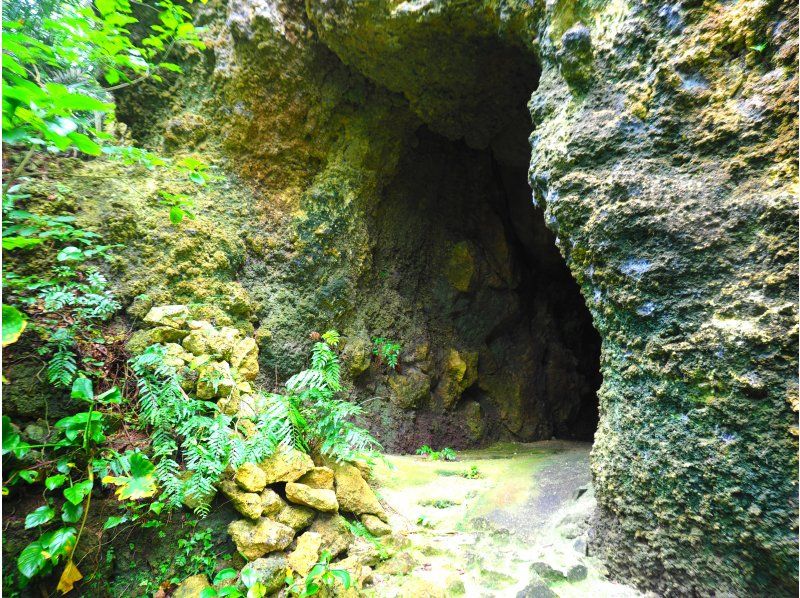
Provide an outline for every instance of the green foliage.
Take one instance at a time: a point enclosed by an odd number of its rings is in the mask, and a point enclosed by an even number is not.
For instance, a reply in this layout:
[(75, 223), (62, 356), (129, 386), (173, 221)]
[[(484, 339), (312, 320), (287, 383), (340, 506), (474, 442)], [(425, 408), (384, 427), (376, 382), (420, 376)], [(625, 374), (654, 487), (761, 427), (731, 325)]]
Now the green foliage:
[(436, 451), (426, 444), (417, 449), (416, 454), (429, 458), (430, 460), (437, 461), (441, 460), (446, 461), (453, 461), (457, 460), (457, 456), (456, 451), (451, 448), (445, 447), (440, 451)]
[(374, 535), (368, 530), (364, 524), (357, 520), (352, 521), (345, 519), (345, 523), (350, 531), (354, 536), (363, 538), (372, 544), (377, 549), (380, 560), (385, 560), (389, 558), (389, 553), (379, 538)]
[[(174, 368), (164, 363), (166, 351), (163, 346), (153, 345), (129, 362), (138, 379), (139, 403), (142, 423), (152, 427), (153, 454), (156, 461), (155, 475), (163, 491), (164, 498), (170, 507), (178, 507), (189, 497), (198, 504), (194, 512), (202, 516), (207, 515), (217, 483), (228, 465), (235, 468), (247, 461), (261, 461), (271, 454), (279, 443), (286, 440), (279, 435), (280, 423), (263, 414), (254, 419), (256, 433), (245, 438), (234, 429), (237, 418), (222, 413), (214, 403), (191, 398), (182, 390), (180, 377)], [(185, 471), (181, 468), (179, 461), (185, 465)]]
[(14, 307), (3, 304), (2, 307), (2, 347), (15, 343), (22, 333), (27, 323), (22, 313)]
[(6, 21), (3, 39), (3, 143), (62, 152), (71, 148), (93, 155), (99, 155), (108, 136), (101, 131), (92, 112), (109, 113), (114, 109), (109, 97), (98, 80), (100, 76), (112, 89), (147, 78), (161, 80), (160, 72), (180, 72), (180, 66), (166, 61), (175, 44), (187, 44), (202, 48), (188, 11), (169, 0), (158, 0), (158, 19), (149, 25), (147, 33), (136, 43), (130, 33), (130, 27), (139, 23), (128, 0), (95, 0), (94, 6), (76, 2), (49, 3), (39, 14), (40, 30), (27, 29), (23, 21)]
[(178, 539), (178, 550), (174, 557), (174, 564), (173, 574), (169, 581), (173, 583), (178, 583), (187, 577), (198, 574), (202, 574), (212, 577), (219, 553), (216, 549), (211, 529), (197, 529), (185, 537)]
[(329, 331), (313, 346), (310, 368), (291, 377), (286, 384), (287, 395), (271, 396), (273, 401), (277, 400), (296, 407), (294, 418), (298, 421), (297, 431), (305, 438), (303, 443), (338, 461), (370, 460), (374, 458), (379, 445), (372, 435), (354, 423), (354, 419), (362, 415), (363, 411), (360, 406), (337, 398), (342, 389), (340, 376), (341, 370), (338, 356), (329, 342), (338, 344), (339, 336), (335, 331)]
[(187, 194), (174, 194), (162, 190), (158, 192), (160, 196), (159, 204), (169, 208), (169, 217), (172, 224), (175, 225), (180, 224), (184, 218), (194, 219), (195, 215), (192, 211), (194, 208), (194, 202)]
[(478, 466), (472, 465), (469, 470), (462, 471), (459, 475), (462, 477), (469, 479), (476, 479), (481, 477), (481, 475)]
[(346, 590), (350, 588), (352, 584), (350, 573), (343, 569), (332, 568), (330, 564), (331, 559), (331, 555), (329, 551), (323, 550), (318, 561), (309, 572), (305, 579), (305, 583), (295, 582), (291, 576), (287, 576), (286, 582), (288, 586), (289, 594), (303, 598), (318, 594), (323, 587), (332, 590), (336, 587), (336, 582), (341, 583), (342, 587)]
[(385, 363), (390, 369), (395, 370), (397, 367), (402, 348), (398, 342), (381, 337), (375, 337), (373, 340), (373, 347), (372, 351), (379, 364)]

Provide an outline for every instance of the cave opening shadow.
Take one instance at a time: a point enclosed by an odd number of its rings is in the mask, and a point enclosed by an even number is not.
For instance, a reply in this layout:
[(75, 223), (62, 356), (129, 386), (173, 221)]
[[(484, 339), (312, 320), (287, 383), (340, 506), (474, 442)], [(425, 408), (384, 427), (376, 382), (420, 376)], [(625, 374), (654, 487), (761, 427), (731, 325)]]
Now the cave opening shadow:
[[(406, 431), (397, 449), (411, 451), (422, 444), (447, 445), (456, 448), (484, 445), (499, 440), (533, 441), (554, 438), (592, 440), (598, 421), (600, 339), (578, 286), (557, 247), (553, 233), (545, 226), (543, 211), (533, 203), (527, 176), (527, 160), (507, 160), (521, 152), (510, 152), (501, 157), (491, 148), (475, 149), (461, 140), (450, 140), (422, 125), (417, 131), (413, 149), (409, 148), (376, 214), (373, 233), (376, 240), (373, 265), (391, 291), (403, 297), (402, 305), (415, 306), (399, 320), (405, 335), (430, 347), (428, 373), (432, 379), (430, 404), (417, 409), (415, 429)], [(475, 372), (464, 374), (454, 391), (451, 372), (463, 362)], [(526, 148), (530, 119), (515, 124), (523, 131)]]

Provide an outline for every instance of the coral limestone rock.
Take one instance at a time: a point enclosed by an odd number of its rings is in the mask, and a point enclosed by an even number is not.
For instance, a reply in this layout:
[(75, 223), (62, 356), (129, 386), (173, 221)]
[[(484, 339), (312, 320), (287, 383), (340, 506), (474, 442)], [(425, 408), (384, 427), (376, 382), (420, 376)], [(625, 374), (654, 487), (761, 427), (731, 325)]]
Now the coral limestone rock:
[(276, 592), (284, 586), (287, 566), (287, 560), (285, 556), (277, 554), (255, 559), (249, 565), (250, 569), (255, 572), (256, 578), (259, 582), (263, 584), (266, 595), (271, 595)]
[(262, 512), (264, 516), (272, 516), (278, 514), (283, 509), (286, 504), (274, 490), (266, 488), (260, 493), (260, 497), (262, 505)]
[(291, 482), (286, 484), (285, 490), (287, 499), (294, 503), (307, 506), (319, 511), (326, 512), (337, 512), (339, 507), (335, 492), (331, 490), (310, 488), (304, 484)]
[(189, 311), (186, 305), (168, 305), (153, 307), (144, 318), (144, 322), (152, 327), (160, 326), (164, 326), (177, 329), (183, 328), (189, 315)]
[(314, 463), (309, 455), (293, 448), (280, 447), (272, 456), (258, 464), (260, 468), (264, 471), (266, 483), (268, 485), (278, 482), (294, 482), (306, 473), (314, 468)]
[(323, 514), (316, 519), (309, 529), (309, 531), (319, 534), (322, 539), (322, 545), (323, 549), (329, 551), (332, 557), (336, 557), (347, 549), (353, 539), (353, 535), (350, 531), (343, 517), (337, 514)]
[(284, 504), (283, 506), (273, 518), (277, 521), (288, 526), (297, 531), (307, 528), (313, 522), (316, 515), (314, 510), (306, 506), (289, 504)]
[(334, 471), (328, 467), (323, 466), (319, 467), (315, 467), (297, 480), (299, 483), (304, 484), (312, 488), (332, 490), (334, 489)]
[(202, 594), (203, 590), (211, 588), (211, 586), (206, 575), (202, 574), (198, 574), (187, 578), (181, 582), (172, 595), (175, 598), (196, 598)]
[(247, 518), (255, 520), (261, 517), (264, 512), (264, 506), (260, 495), (252, 492), (242, 491), (236, 483), (230, 480), (226, 480), (220, 483), (220, 489), (224, 495), (230, 499), (232, 504), (235, 509)]
[(259, 493), (267, 486), (266, 475), (262, 469), (254, 463), (246, 462), (237, 469), (234, 479), (238, 485), (248, 492), (252, 492)]
[(258, 358), (258, 348), (255, 341), (252, 337), (247, 337), (235, 343), (231, 351), (230, 363), (240, 379), (249, 381), (253, 380), (257, 377), (259, 369)]
[(287, 557), (287, 562), (292, 569), (303, 576), (307, 575), (310, 570), (318, 560), (323, 541), (322, 536), (318, 533), (308, 531), (302, 534), (297, 539), (296, 547)]
[(369, 514), (374, 515), (384, 521), (388, 521), (386, 513), (372, 490), (356, 467), (343, 463), (333, 465), (335, 481), (335, 492), (340, 508), (344, 511), (359, 515)]
[(270, 552), (284, 550), (293, 540), (295, 532), (292, 528), (267, 518), (262, 517), (256, 521), (240, 520), (229, 523), (228, 532), (236, 545), (238, 551), (249, 560), (254, 560)]
[(389, 525), (376, 516), (371, 514), (363, 514), (360, 518), (362, 523), (370, 533), (376, 536), (383, 536), (391, 534), (392, 529)]

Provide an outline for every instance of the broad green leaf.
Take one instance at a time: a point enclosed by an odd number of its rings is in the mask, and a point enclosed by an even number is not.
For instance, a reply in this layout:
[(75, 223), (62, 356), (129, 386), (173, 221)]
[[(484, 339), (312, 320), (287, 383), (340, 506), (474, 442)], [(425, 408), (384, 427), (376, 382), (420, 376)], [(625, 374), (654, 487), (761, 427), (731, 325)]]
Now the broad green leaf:
[(109, 85), (114, 85), (118, 83), (120, 79), (120, 73), (117, 69), (111, 68), (104, 73), (104, 77)]
[(92, 140), (86, 135), (81, 133), (73, 132), (68, 135), (69, 140), (81, 151), (90, 155), (99, 155), (103, 152), (101, 146)]
[(63, 554), (69, 554), (74, 546), (76, 538), (76, 530), (72, 527), (64, 527), (43, 535), (39, 541), (52, 556), (59, 556)]
[(2, 418), (2, 454), (4, 455), (13, 450), (19, 445), (20, 437), (18, 433), (14, 430), (9, 417), (4, 415)]
[(213, 581), (213, 585), (217, 585), (222, 582), (227, 580), (236, 578), (238, 576), (238, 572), (232, 568), (227, 568), (218, 572), (214, 577)]
[(126, 476), (105, 476), (102, 481), (105, 484), (112, 484), (120, 487), (115, 492), (119, 500), (136, 500), (153, 496), (157, 492), (157, 488), (154, 473), (154, 466), (147, 457), (140, 453), (133, 453), (129, 459), (130, 465), (130, 475)]
[(55, 516), (55, 512), (49, 505), (43, 505), (27, 515), (25, 519), (25, 529), (30, 529), (48, 522)]
[(5, 347), (16, 342), (26, 327), (27, 323), (22, 313), (14, 307), (2, 304), (2, 346)]
[(64, 248), (58, 253), (57, 258), (58, 261), (74, 261), (78, 260), (83, 259), (83, 252), (78, 248), (73, 246), (69, 246)]
[(241, 579), (242, 583), (248, 588), (252, 587), (259, 579), (259, 574), (254, 568), (250, 566), (246, 566), (240, 571)]
[(342, 583), (344, 589), (349, 589), (351, 584), (351, 577), (349, 572), (343, 569), (331, 569), (330, 573)]
[(81, 519), (84, 509), (82, 504), (73, 504), (67, 500), (62, 507), (62, 520), (66, 523), (76, 523)]
[(67, 479), (66, 475), (58, 474), (53, 476), (47, 477), (45, 481), (45, 487), (49, 490), (53, 490), (58, 488), (64, 484)]
[(47, 554), (40, 543), (37, 541), (30, 544), (22, 550), (17, 560), (17, 565), (18, 569), (22, 575), (29, 579), (33, 577), (43, 569), (49, 560), (45, 555)]
[(37, 238), (33, 238), (18, 236), (4, 236), (2, 239), (2, 248), (5, 250), (11, 250), (31, 247), (42, 243), (45, 239)]
[(121, 393), (117, 387), (112, 387), (112, 388), (102, 393), (96, 397), (96, 400), (102, 403), (112, 403), (117, 404), (121, 402), (122, 397)]
[(93, 485), (92, 481), (88, 480), (85, 480), (74, 485), (68, 488), (64, 489), (63, 493), (65, 498), (74, 505), (80, 504), (83, 500), (85, 496), (91, 492)]
[(199, 598), (217, 598), (218, 596), (217, 590), (212, 587), (207, 587), (203, 589), (199, 595)]
[(71, 398), (89, 401), (94, 397), (92, 382), (87, 378), (83, 377), (79, 377), (74, 380), (71, 391)]
[(103, 16), (107, 15), (115, 10), (116, 4), (115, 0), (95, 0), (94, 3), (98, 10)]

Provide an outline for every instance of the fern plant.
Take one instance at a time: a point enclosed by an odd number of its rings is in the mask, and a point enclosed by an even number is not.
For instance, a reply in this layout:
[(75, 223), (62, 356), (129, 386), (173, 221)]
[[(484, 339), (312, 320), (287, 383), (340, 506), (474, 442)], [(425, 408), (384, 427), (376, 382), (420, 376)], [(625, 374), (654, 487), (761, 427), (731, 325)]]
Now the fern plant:
[(332, 347), (339, 344), (339, 334), (335, 331), (329, 331), (313, 346), (310, 368), (291, 377), (285, 385), (288, 392), (286, 400), (296, 405), (305, 425), (305, 441), (309, 446), (338, 461), (352, 461), (365, 458), (370, 461), (380, 447), (378, 442), (368, 431), (353, 422), (364, 413), (359, 405), (337, 398), (338, 393), (342, 390), (341, 379), (341, 368), (338, 356)]
[(71, 332), (67, 329), (62, 328), (56, 330), (52, 336), (50, 346), (47, 350), (54, 349), (53, 354), (48, 364), (47, 371), (48, 380), (51, 384), (65, 388), (70, 387), (77, 372), (77, 366), (76, 355), (73, 349), (75, 344), (75, 340)]
[(190, 498), (196, 505), (195, 512), (202, 517), (208, 513), (216, 485), (227, 467), (237, 468), (246, 461), (258, 462), (268, 457), (279, 444), (292, 444), (295, 432), (286, 422), (292, 420), (288, 417), (276, 417), (277, 411), (262, 413), (253, 419), (255, 432), (246, 438), (238, 432), (235, 425), (239, 418), (222, 413), (214, 403), (191, 398), (181, 389), (181, 378), (175, 368), (164, 363), (166, 349), (161, 345), (152, 345), (130, 362), (138, 380), (140, 413), (143, 423), (152, 427), (153, 456), (156, 462), (156, 476), (163, 490), (164, 499), (174, 508)]
[[(359, 406), (336, 397), (342, 389), (339, 358), (330, 344), (338, 344), (338, 333), (328, 332), (313, 347), (310, 368), (293, 376), (286, 382), (286, 394), (260, 394), (258, 414), (252, 417), (231, 416), (221, 412), (216, 404), (189, 397), (181, 387), (181, 378), (176, 369), (164, 363), (166, 348), (161, 345), (152, 345), (130, 362), (138, 380), (140, 416), (143, 423), (152, 427), (152, 442), (156, 476), (162, 488), (165, 501), (174, 508), (190, 498), (196, 504), (195, 513), (206, 516), (217, 484), (228, 467), (237, 468), (243, 463), (264, 461), (281, 445), (308, 452), (315, 449), (338, 461), (371, 460), (379, 446), (371, 434), (352, 421), (363, 413)], [(254, 432), (246, 436), (237, 431), (241, 419), (251, 419)]]

